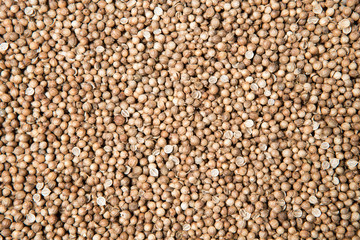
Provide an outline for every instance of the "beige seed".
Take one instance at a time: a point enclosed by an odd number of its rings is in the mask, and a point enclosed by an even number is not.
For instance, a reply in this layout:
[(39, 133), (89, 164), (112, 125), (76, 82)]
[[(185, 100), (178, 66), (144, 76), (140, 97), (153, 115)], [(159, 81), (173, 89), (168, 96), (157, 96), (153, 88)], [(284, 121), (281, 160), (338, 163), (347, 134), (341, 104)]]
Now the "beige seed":
[(244, 123), (245, 127), (250, 128), (254, 126), (254, 121), (250, 119), (246, 120)]
[(174, 147), (171, 145), (166, 145), (164, 148), (164, 152), (167, 154), (169, 154), (173, 152)]
[(315, 217), (320, 217), (322, 213), (321, 212), (319, 208), (313, 208), (312, 211), (312, 215)]
[(96, 201), (97, 205), (101, 206), (105, 206), (106, 204), (106, 199), (103, 197), (98, 197)]

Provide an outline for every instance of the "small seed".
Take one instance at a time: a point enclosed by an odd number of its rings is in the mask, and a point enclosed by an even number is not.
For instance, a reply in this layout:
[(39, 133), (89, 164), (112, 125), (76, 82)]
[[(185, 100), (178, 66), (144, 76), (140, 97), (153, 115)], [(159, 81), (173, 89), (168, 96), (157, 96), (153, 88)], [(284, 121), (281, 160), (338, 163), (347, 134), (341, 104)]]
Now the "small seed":
[(340, 162), (339, 159), (335, 158), (333, 158), (330, 160), (330, 164), (332, 168), (337, 168)]
[(322, 213), (321, 212), (319, 208), (313, 208), (312, 211), (312, 215), (315, 217), (320, 217)]
[(217, 177), (219, 174), (219, 170), (217, 169), (212, 169), (211, 172), (212, 177)]
[(325, 150), (329, 148), (330, 146), (331, 145), (327, 142), (323, 142), (322, 144), (321, 142), (320, 148)]
[(30, 96), (34, 95), (35, 91), (34, 89), (29, 87), (29, 89), (28, 87), (25, 91), (25, 94)]
[(164, 15), (163, 14), (163, 9), (160, 7), (156, 7), (154, 10), (154, 14), (158, 16)]
[(218, 80), (217, 77), (213, 76), (211, 76), (208, 81), (209, 81), (210, 84), (215, 84), (217, 81)]
[(76, 156), (80, 156), (81, 151), (80, 148), (76, 147), (75, 146), (72, 150), (72, 153)]
[(167, 154), (169, 154), (173, 152), (174, 147), (171, 145), (166, 145), (164, 148), (164, 152)]
[(150, 176), (157, 177), (159, 176), (159, 171), (155, 168), (151, 168), (149, 172), (150, 172)]
[(317, 204), (318, 202), (318, 200), (316, 196), (310, 196), (309, 198), (309, 202), (312, 204)]
[(246, 163), (244, 158), (240, 156), (238, 156), (237, 158), (236, 156), (236, 161), (235, 162), (238, 167), (241, 167), (245, 165)]
[(227, 75), (223, 75), (220, 77), (220, 81), (221, 81), (225, 83), (229, 82), (229, 77)]
[(96, 201), (97, 205), (101, 206), (105, 206), (106, 204), (106, 199), (103, 197), (98, 197)]
[(253, 58), (254, 56), (254, 52), (252, 51), (247, 51), (245, 54), (245, 58), (249, 59), (249, 60)]
[(254, 126), (254, 121), (250, 119), (246, 120), (244, 123), (245, 127), (250, 128)]

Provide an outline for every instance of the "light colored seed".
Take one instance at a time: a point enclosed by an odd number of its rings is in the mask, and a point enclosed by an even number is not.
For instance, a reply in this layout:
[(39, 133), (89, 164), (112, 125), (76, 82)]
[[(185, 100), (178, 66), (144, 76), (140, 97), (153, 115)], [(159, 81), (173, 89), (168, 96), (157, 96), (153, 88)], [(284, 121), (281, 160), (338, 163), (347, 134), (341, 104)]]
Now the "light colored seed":
[(155, 162), (156, 157), (153, 155), (149, 155), (148, 157), (148, 161), (151, 163)]
[(212, 199), (213, 202), (217, 204), (218, 203), (220, 202), (220, 198), (217, 196), (213, 196)]
[(6, 115), (6, 111), (4, 109), (0, 109), (0, 117), (5, 117)]
[(313, 208), (312, 211), (312, 215), (315, 217), (320, 217), (322, 213), (321, 212), (319, 208)]
[(27, 7), (24, 9), (24, 13), (28, 16), (34, 16), (35, 14), (35, 10), (31, 7)]
[(130, 150), (134, 152), (137, 150), (137, 145), (133, 144), (134, 145), (130, 145)]
[(330, 146), (331, 145), (327, 142), (323, 142), (322, 144), (321, 142), (320, 148), (324, 150), (328, 149)]
[(317, 204), (318, 202), (318, 201), (317, 197), (312, 195), (312, 196), (309, 197), (309, 202), (312, 204)]
[(147, 40), (151, 38), (151, 33), (147, 31), (144, 31), (143, 36), (146, 40)]
[(244, 123), (245, 127), (250, 128), (254, 126), (254, 121), (250, 119), (246, 120)]
[(34, 223), (36, 219), (35, 215), (30, 213), (26, 215), (26, 220), (30, 223)]
[(316, 14), (321, 14), (323, 10), (320, 4), (315, 4), (313, 7), (313, 12)]
[(5, 42), (3, 43), (1, 43), (0, 46), (0, 51), (5, 51), (9, 48), (9, 44)]
[(122, 18), (121, 17), (120, 22), (122, 24), (127, 24), (128, 22), (128, 18), (124, 18), (126, 17)]
[(35, 91), (33, 88), (30, 87), (26, 89), (25, 92), (26, 95), (30, 96), (34, 95)]
[(97, 46), (95, 51), (100, 54), (101, 52), (102, 54), (105, 50), (106, 49), (102, 46), (98, 46), (98, 48)]
[(341, 31), (345, 34), (350, 34), (352, 30), (352, 28), (350, 27), (346, 27), (348, 28), (345, 28)]
[(180, 162), (179, 158), (175, 156), (172, 155), (168, 158), (176, 164), (174, 165), (178, 165)]
[(239, 131), (235, 131), (234, 133), (234, 137), (237, 139), (241, 138), (242, 137), (242, 133)]
[(211, 176), (213, 177), (217, 177), (219, 174), (219, 170), (217, 169), (212, 169), (211, 172)]
[(235, 162), (238, 167), (241, 167), (245, 165), (246, 164), (245, 159), (244, 157), (240, 156), (236, 157), (236, 158)]
[(345, 19), (341, 20), (338, 24), (338, 28), (341, 30), (345, 29), (346, 28), (350, 27), (351, 23), (349, 19)]
[(322, 168), (325, 170), (329, 169), (330, 167), (330, 163), (328, 161), (324, 161), (322, 164)]
[(250, 86), (251, 90), (256, 91), (259, 89), (258, 85), (256, 83), (252, 83)]
[(198, 156), (196, 156), (195, 159), (195, 163), (199, 165), (203, 162), (203, 161), (202, 157)]
[(72, 150), (73, 155), (78, 156), (79, 156), (81, 152), (80, 148), (76, 147), (75, 146)]
[(264, 154), (266, 158), (267, 159), (271, 159), (272, 158), (270, 153), (266, 152)]
[(46, 187), (42, 189), (41, 193), (44, 197), (49, 196), (51, 192), (49, 188)]
[(101, 206), (105, 206), (106, 204), (106, 199), (103, 197), (98, 197), (96, 201), (97, 205)]
[(267, 90), (265, 90), (264, 93), (265, 96), (267, 97), (271, 96), (271, 91)]
[(337, 168), (340, 162), (340, 160), (336, 158), (333, 158), (330, 160), (330, 164), (332, 168)]
[(34, 202), (38, 202), (42, 199), (41, 198), (40, 194), (37, 194), (37, 193), (33, 195), (33, 198)]
[(194, 92), (193, 92), (191, 96), (195, 99), (200, 99), (202, 95), (200, 91), (196, 91)]
[(225, 83), (229, 82), (229, 77), (227, 75), (223, 75), (220, 77), (220, 81)]
[(351, 159), (346, 162), (347, 166), (351, 168), (355, 168), (358, 164), (358, 160), (357, 162), (355, 159)]
[(134, 6), (135, 6), (136, 2), (136, 0), (130, 0), (127, 4), (128, 7), (130, 8)]
[(335, 178), (334, 176), (332, 181), (334, 185), (338, 185), (340, 182), (339, 178), (335, 176)]
[(159, 16), (163, 15), (163, 9), (160, 7), (155, 7), (154, 12), (155, 15)]
[(312, 16), (308, 18), (308, 23), (313, 24), (317, 24), (319, 20), (319, 18), (315, 16)]
[(243, 217), (244, 220), (247, 221), (251, 218), (251, 213), (248, 212), (244, 210)]
[(151, 168), (149, 172), (150, 172), (150, 176), (157, 177), (159, 176), (159, 172), (158, 169), (154, 168)]
[(182, 210), (186, 210), (188, 207), (188, 203), (186, 202), (182, 202), (180, 206)]
[(129, 166), (124, 167), (126, 168), (124, 174), (126, 175), (130, 173), (131, 171), (131, 167)]
[(260, 88), (265, 88), (267, 85), (266, 81), (262, 79), (258, 81), (257, 84)]
[(268, 147), (267, 144), (263, 143), (260, 143), (259, 145), (259, 149), (262, 151), (266, 151)]
[(153, 151), (153, 155), (156, 156), (160, 155), (160, 153), (161, 153), (159, 149), (157, 149)]
[(312, 124), (314, 132), (315, 130), (319, 129), (320, 125), (321, 124), (315, 121), (314, 120)]
[(225, 131), (224, 135), (223, 135), (225, 139), (231, 139), (234, 135), (234, 133), (230, 130), (226, 130), (228, 131)]
[(293, 216), (296, 218), (301, 218), (303, 214), (303, 212), (299, 209), (293, 211)]
[(213, 76), (209, 77), (208, 83), (209, 82), (211, 84), (215, 84), (217, 82), (218, 78), (214, 76)]
[(121, 110), (121, 115), (126, 118), (128, 118), (130, 115), (130, 113), (126, 110)]
[(271, 106), (275, 104), (275, 100), (273, 99), (269, 99), (268, 101), (268, 105)]
[(188, 224), (185, 224), (183, 227), (183, 231), (189, 231), (191, 228), (192, 227)]
[(106, 179), (108, 180), (105, 180), (104, 186), (107, 187), (111, 187), (113, 183), (114, 182), (110, 179)]
[(245, 78), (245, 81), (249, 83), (252, 83), (254, 80), (252, 76), (249, 76)]
[(109, 152), (107, 153), (112, 152), (112, 147), (108, 146), (105, 146), (104, 148), (105, 152)]
[(153, 32), (154, 35), (158, 35), (162, 32), (161, 29), (155, 29)]
[(164, 152), (167, 154), (169, 154), (173, 152), (174, 147), (171, 145), (166, 145), (164, 148)]
[(36, 189), (39, 190), (43, 189), (43, 188), (45, 184), (42, 182), (36, 184)]
[(254, 56), (254, 52), (252, 51), (247, 51), (245, 54), (245, 58), (250, 59), (252, 59)]

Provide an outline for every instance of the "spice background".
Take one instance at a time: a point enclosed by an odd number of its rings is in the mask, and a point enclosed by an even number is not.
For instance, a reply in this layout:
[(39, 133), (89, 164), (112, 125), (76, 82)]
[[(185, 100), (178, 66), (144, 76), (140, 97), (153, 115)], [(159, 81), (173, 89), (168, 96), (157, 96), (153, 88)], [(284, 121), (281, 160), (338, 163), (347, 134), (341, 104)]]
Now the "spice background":
[(0, 0), (0, 239), (81, 239), (108, 240), (203, 239), (350, 240), (360, 240), (359, 138), (360, 122), (360, 42), (359, 33), (360, 5), (358, 0), (281, 0), (176, 0), (172, 1), (68, 0)]

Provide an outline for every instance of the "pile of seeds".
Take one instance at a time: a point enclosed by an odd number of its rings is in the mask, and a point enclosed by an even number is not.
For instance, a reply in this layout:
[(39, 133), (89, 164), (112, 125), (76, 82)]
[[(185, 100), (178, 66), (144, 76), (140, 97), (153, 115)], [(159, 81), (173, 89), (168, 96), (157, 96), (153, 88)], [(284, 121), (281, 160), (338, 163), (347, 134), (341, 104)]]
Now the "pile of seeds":
[(223, 0), (28, 0), (2, 0), (0, 7), (0, 239), (92, 239), (97, 240), (120, 239), (124, 240), (163, 239), (274, 239), (278, 240), (317, 239), (360, 239), (360, 167), (359, 163), (360, 115), (360, 34), (359, 30), (360, 6), (358, 0)]

